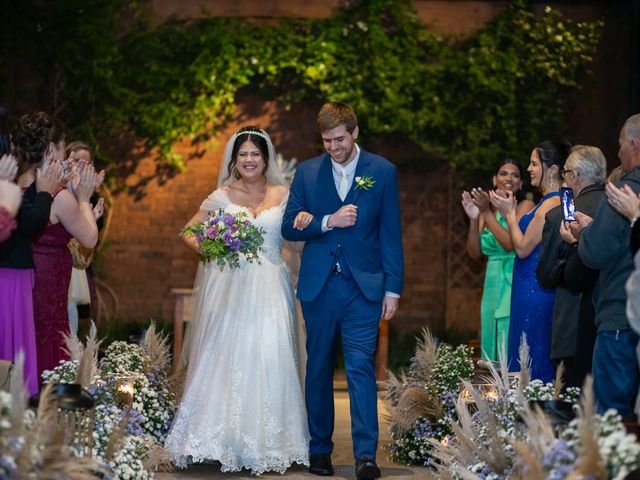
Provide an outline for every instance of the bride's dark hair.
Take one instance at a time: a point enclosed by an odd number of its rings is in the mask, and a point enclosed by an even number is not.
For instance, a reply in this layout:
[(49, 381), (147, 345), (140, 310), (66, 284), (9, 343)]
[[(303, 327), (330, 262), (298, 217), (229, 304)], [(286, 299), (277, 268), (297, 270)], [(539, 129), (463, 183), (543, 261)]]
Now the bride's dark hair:
[(236, 167), (238, 151), (243, 144), (248, 141), (252, 142), (260, 151), (265, 162), (264, 175), (268, 169), (270, 158), (269, 159), (268, 144), (266, 138), (262, 134), (261, 129), (255, 126), (243, 126), (238, 132), (233, 147), (230, 161), (228, 167), (227, 178), (233, 177), (239, 180), (240, 176)]

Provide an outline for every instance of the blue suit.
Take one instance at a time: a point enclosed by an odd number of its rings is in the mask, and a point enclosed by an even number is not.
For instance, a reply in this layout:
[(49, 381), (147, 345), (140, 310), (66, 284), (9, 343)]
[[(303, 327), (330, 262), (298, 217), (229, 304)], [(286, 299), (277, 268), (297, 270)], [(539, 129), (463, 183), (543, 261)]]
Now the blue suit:
[[(382, 303), (386, 291), (401, 294), (403, 283), (403, 254), (396, 166), (385, 159), (361, 149), (354, 177), (371, 177), (375, 183), (367, 190), (356, 188), (355, 180), (344, 201), (338, 195), (333, 177), (330, 155), (325, 154), (301, 163), (293, 180), (282, 226), (283, 237), (288, 240), (306, 242), (302, 255), (296, 295), (301, 301), (307, 332), (307, 352), (306, 399), (311, 437), (310, 454), (330, 454), (334, 446), (331, 440), (334, 422), (333, 393), (333, 372), (336, 364), (337, 342), (341, 337), (350, 396), (354, 457), (375, 459), (378, 439), (377, 400), (374, 357)], [(322, 219), (348, 204), (357, 204), (357, 220), (354, 226), (322, 232)], [(310, 213), (315, 217), (304, 230), (293, 229), (293, 222), (300, 210)], [(333, 273), (335, 264), (340, 263), (341, 274)]]

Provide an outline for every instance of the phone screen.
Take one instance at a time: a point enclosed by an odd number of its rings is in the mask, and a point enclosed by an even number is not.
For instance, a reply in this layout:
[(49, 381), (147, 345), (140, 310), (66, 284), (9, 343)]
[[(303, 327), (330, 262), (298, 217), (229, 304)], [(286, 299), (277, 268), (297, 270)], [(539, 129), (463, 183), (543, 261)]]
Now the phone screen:
[(563, 219), (566, 222), (570, 222), (575, 221), (575, 208), (573, 192), (572, 188), (565, 187), (560, 188), (561, 203), (562, 207)]

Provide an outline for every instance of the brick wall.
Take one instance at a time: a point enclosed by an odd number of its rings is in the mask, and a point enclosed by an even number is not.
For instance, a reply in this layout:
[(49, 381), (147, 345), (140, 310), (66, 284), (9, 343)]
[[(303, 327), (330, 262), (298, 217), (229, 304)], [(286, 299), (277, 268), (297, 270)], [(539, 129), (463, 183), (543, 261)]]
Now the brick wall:
[[(179, 240), (178, 231), (199, 208), (201, 202), (215, 188), (219, 164), (227, 140), (241, 125), (254, 124), (269, 130), (277, 148), (286, 157), (308, 158), (321, 152), (314, 129), (315, 107), (303, 106), (286, 111), (274, 102), (263, 103), (251, 98), (240, 104), (237, 113), (226, 129), (212, 143), (201, 157), (188, 160), (188, 171), (160, 183), (155, 173), (156, 165), (151, 158), (144, 158), (125, 182), (132, 188), (142, 181), (146, 184), (143, 196), (123, 192), (114, 194), (111, 222), (102, 255), (105, 281), (117, 295), (122, 312), (131, 318), (154, 318), (171, 319), (174, 300), (169, 293), (172, 288), (191, 287), (197, 266), (196, 255)], [(443, 170), (431, 174), (401, 173), (399, 177), (406, 262), (406, 287), (398, 317), (398, 323), (408, 328), (414, 328), (442, 320), (444, 313), (444, 299), (446, 287), (447, 171)], [(177, 149), (187, 156), (194, 151), (186, 142)]]

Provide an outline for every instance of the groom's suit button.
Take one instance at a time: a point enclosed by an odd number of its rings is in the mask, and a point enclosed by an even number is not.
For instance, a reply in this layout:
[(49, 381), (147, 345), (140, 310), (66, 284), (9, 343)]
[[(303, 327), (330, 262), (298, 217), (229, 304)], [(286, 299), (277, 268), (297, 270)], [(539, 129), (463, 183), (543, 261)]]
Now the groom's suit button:
[(332, 251), (328, 253), (330, 253), (330, 256), (334, 256), (334, 252)]

